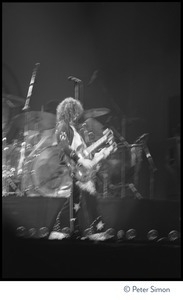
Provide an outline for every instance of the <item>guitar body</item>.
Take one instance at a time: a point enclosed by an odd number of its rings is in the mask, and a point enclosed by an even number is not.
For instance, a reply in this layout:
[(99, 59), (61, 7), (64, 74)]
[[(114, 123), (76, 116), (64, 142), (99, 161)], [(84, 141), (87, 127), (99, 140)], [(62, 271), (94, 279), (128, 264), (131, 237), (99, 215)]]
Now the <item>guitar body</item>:
[(90, 180), (94, 180), (96, 174), (100, 167), (99, 163), (98, 165), (94, 166), (93, 168), (89, 170), (84, 167), (80, 165), (77, 165), (74, 172), (74, 175), (77, 180), (84, 183), (88, 182)]
[[(101, 138), (87, 148), (84, 148), (84, 146), (80, 146), (75, 152), (79, 155), (78, 156), (92, 160), (93, 166), (91, 169), (87, 169), (83, 166), (78, 164), (76, 164), (72, 161), (68, 159), (67, 160), (67, 164), (71, 171), (72, 175), (79, 183), (80, 187), (89, 191), (90, 193), (90, 187), (89, 183), (94, 180), (95, 176), (99, 169), (101, 165), (99, 163), (101, 160), (105, 158), (117, 149), (117, 144), (112, 141), (113, 137), (113, 133), (110, 129), (106, 129), (102, 138)], [(107, 143), (109, 142), (110, 140), (110, 144), (107, 148), (106, 146), (100, 150), (100, 152), (95, 155), (93, 159), (91, 159), (91, 154), (93, 154), (102, 144)]]

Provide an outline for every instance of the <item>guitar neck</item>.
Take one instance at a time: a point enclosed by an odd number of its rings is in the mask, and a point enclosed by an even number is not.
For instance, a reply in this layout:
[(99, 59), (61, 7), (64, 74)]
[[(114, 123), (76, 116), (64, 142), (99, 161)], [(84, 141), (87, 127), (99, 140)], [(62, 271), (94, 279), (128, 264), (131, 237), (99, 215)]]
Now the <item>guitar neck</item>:
[(106, 141), (106, 136), (104, 135), (103, 137), (98, 140), (93, 144), (89, 146), (89, 147), (84, 150), (85, 155), (89, 156), (88, 155), (90, 154), (98, 147), (104, 142)]

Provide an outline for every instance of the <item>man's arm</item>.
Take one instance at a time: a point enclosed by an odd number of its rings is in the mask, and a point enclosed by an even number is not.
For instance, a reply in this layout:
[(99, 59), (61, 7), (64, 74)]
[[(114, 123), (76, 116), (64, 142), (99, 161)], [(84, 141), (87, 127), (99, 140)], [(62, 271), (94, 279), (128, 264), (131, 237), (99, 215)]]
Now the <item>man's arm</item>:
[(66, 125), (65, 122), (60, 122), (56, 130), (56, 135), (58, 143), (59, 144), (61, 149), (64, 153), (66, 155), (76, 163), (78, 163), (82, 165), (87, 168), (91, 168), (92, 166), (92, 164), (90, 160), (89, 159), (85, 159), (81, 156), (78, 155), (75, 150), (72, 149), (70, 145), (72, 142), (73, 136), (71, 136), (71, 132), (69, 128), (70, 127)]

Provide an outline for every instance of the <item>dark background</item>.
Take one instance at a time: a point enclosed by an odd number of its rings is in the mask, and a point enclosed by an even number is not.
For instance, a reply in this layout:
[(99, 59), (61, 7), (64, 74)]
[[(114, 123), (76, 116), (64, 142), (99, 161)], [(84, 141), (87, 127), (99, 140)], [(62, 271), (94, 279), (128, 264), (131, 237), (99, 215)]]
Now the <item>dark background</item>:
[[(149, 137), (148, 146), (158, 170), (155, 175), (154, 197), (158, 199), (168, 199), (175, 200), (179, 194), (179, 189), (173, 181), (178, 181), (167, 170), (165, 165), (166, 155), (169, 148), (168, 140), (173, 134), (180, 120), (180, 2), (150, 3), (120, 3), (114, 2), (84, 3), (80, 2), (72, 3), (51, 3), (3, 3), (3, 92), (26, 98), (34, 65), (39, 62), (40, 66), (30, 103), (31, 110), (40, 110), (41, 106), (52, 100), (61, 100), (69, 96), (74, 96), (74, 83), (67, 80), (68, 76), (75, 76), (83, 81), (83, 87), (82, 100), (85, 108), (106, 107), (110, 109), (112, 116), (117, 118), (117, 128), (124, 117), (136, 117), (140, 120), (127, 123), (125, 137), (130, 144), (140, 135), (146, 132), (150, 133)], [(144, 158), (145, 171), (140, 174), (142, 183), (140, 190), (144, 197), (149, 197), (148, 165), (145, 155)], [(99, 70), (95, 79), (91, 85), (87, 86), (95, 70)]]

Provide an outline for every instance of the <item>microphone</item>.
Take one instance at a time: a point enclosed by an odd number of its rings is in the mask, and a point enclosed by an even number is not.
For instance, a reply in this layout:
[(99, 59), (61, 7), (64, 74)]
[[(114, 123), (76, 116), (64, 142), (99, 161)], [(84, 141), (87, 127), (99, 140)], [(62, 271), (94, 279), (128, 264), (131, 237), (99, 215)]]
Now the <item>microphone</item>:
[(139, 137), (134, 143), (139, 143), (140, 142), (149, 135), (149, 133), (145, 133)]
[(88, 86), (90, 86), (96, 79), (98, 75), (99, 70), (95, 70), (92, 75), (87, 85)]
[(69, 76), (68, 79), (69, 80), (73, 81), (77, 83), (81, 83), (82, 81), (79, 79), (75, 77), (71, 76)]

